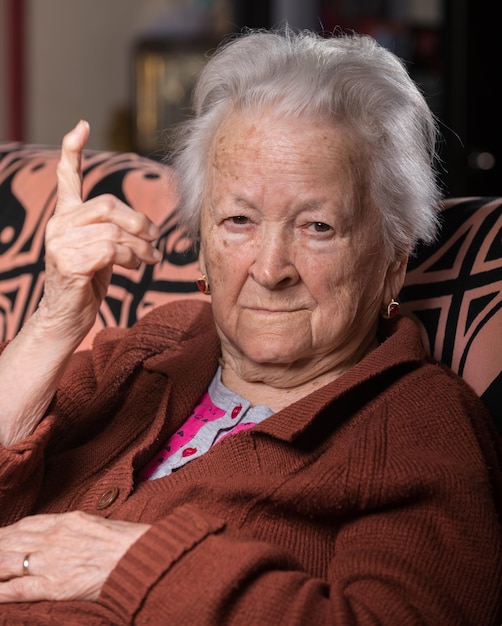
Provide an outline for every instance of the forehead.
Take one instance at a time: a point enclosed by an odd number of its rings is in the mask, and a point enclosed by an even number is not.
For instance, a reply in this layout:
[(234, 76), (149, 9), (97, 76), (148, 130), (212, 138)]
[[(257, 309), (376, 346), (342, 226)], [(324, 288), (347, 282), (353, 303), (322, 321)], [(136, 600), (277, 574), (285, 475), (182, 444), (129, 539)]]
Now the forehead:
[(277, 166), (287, 170), (320, 171), (320, 168), (331, 177), (339, 177), (346, 181), (359, 172), (360, 154), (358, 143), (345, 127), (333, 125), (321, 120), (315, 120), (309, 117), (282, 117), (274, 114), (273, 110), (265, 110), (264, 112), (234, 111), (227, 116), (215, 134), (210, 153), (210, 164), (218, 170), (238, 168), (244, 160), (249, 164), (271, 166), (271, 175)]
[(347, 127), (308, 117), (282, 117), (271, 112), (253, 113), (236, 111), (228, 115), (215, 134), (209, 154), (206, 192), (202, 208), (202, 220), (217, 207), (234, 207), (235, 203), (244, 206), (258, 207), (270, 215), (290, 216), (306, 209), (314, 209), (335, 215), (339, 223), (356, 230), (370, 224), (376, 228), (381, 217), (369, 194), (367, 161), (363, 143)]

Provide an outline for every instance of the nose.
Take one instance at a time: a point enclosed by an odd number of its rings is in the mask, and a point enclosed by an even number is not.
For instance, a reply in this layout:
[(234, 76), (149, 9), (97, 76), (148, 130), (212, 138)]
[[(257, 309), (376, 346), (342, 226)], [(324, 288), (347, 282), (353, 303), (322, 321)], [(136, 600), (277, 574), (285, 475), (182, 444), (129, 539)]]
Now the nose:
[(256, 252), (254, 260), (249, 270), (251, 277), (260, 285), (270, 290), (285, 288), (297, 282), (300, 277), (294, 262), (293, 245), (290, 237), (285, 233), (281, 232), (277, 232), (272, 229), (262, 231), (262, 235), (256, 245)]

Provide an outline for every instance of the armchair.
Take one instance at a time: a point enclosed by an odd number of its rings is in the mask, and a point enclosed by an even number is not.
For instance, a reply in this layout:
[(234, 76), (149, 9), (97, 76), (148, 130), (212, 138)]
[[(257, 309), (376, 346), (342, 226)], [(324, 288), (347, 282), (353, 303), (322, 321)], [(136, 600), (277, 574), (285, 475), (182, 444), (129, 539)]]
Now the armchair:
[[(406, 281), (400, 297), (404, 314), (413, 317), (420, 326), (426, 348), (433, 357), (449, 366), (466, 380), (484, 401), (502, 432), (502, 197), (450, 198), (444, 203), (442, 236), (433, 246), (418, 249), (409, 264)], [(93, 328), (79, 347), (89, 347), (95, 334), (106, 326), (129, 326), (153, 307), (177, 298), (201, 298), (194, 283), (198, 275), (197, 258), (188, 241), (176, 228), (175, 196), (169, 183), (169, 167), (136, 154), (86, 151), (83, 164), (83, 189), (86, 197), (107, 193), (115, 194), (135, 209), (145, 213), (161, 227), (160, 248), (163, 253), (162, 261), (154, 267), (143, 265), (133, 271), (116, 267), (109, 290)], [(54, 210), (56, 194), (56, 167), (60, 155), (57, 148), (0, 142), (0, 340), (11, 339), (35, 309), (42, 293), (44, 274), (44, 256), (43, 235), (47, 221)]]

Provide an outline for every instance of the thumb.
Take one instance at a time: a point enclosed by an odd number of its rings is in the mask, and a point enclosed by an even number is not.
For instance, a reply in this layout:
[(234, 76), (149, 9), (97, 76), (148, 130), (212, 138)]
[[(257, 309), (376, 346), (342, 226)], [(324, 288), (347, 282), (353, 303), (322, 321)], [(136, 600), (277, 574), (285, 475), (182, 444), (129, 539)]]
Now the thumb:
[(81, 120), (70, 132), (65, 135), (62, 142), (61, 155), (57, 170), (58, 192), (58, 205), (55, 211), (62, 211), (73, 208), (74, 205), (82, 203), (82, 173), (81, 164), (82, 152), (89, 136), (90, 128), (88, 122)]

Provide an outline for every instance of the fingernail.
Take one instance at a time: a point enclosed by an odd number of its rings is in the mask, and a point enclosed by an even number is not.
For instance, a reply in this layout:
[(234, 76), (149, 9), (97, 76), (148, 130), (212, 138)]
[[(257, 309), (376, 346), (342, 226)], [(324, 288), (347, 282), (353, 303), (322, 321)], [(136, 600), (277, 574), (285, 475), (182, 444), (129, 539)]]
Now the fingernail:
[(159, 250), (155, 248), (154, 248), (152, 253), (154, 258), (156, 261), (160, 261), (162, 258), (162, 252)]
[(76, 128), (84, 130), (84, 129), (87, 130), (89, 129), (89, 124), (86, 120), (82, 119), (78, 122)]
[(159, 229), (155, 224), (151, 224), (149, 227), (149, 232), (148, 230), (149, 236), (153, 239), (154, 239), (158, 238), (159, 234)]

